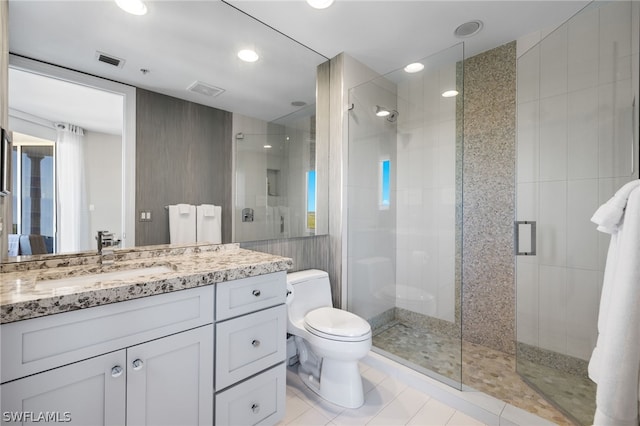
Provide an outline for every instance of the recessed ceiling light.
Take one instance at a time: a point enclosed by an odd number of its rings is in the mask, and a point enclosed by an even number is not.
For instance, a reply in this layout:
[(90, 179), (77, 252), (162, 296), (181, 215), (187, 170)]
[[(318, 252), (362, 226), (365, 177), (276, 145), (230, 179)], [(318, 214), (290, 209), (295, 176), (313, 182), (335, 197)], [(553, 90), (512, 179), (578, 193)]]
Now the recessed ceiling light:
[(483, 27), (483, 23), (479, 19), (474, 21), (470, 21), (462, 24), (455, 29), (454, 35), (459, 38), (465, 38), (470, 37), (478, 33)]
[(272, 146), (268, 144), (267, 144), (263, 146), (263, 148), (268, 149), (272, 148)]
[(405, 65), (404, 71), (408, 73), (415, 73), (423, 70), (424, 69), (424, 65), (419, 62), (415, 62), (417, 63), (412, 63), (406, 66)]
[(442, 93), (442, 97), (448, 98), (450, 97), (454, 97), (458, 95), (459, 93), (458, 91), (454, 90), (448, 90)]
[(334, 0), (307, 0), (307, 3), (312, 7), (318, 9), (323, 9), (327, 8), (333, 4)]
[(249, 49), (243, 49), (245, 50), (240, 50), (237, 55), (242, 60), (246, 62), (254, 62), (258, 60), (259, 59), (259, 55), (254, 51)]
[(140, 0), (115, 0), (116, 4), (122, 9), (127, 12), (131, 14), (138, 15), (143, 15), (147, 13), (147, 8), (145, 4)]

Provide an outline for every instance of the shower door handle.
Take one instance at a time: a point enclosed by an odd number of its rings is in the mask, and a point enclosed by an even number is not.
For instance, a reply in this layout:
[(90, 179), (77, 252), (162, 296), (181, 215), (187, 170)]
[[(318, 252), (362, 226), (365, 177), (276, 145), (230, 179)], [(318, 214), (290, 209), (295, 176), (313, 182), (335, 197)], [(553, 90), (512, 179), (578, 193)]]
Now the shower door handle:
[[(514, 231), (515, 243), (515, 255), (533, 256), (536, 255), (536, 221), (515, 221)], [(523, 233), (523, 238), (521, 238), (521, 230)], [(528, 229), (528, 236), (526, 233)]]

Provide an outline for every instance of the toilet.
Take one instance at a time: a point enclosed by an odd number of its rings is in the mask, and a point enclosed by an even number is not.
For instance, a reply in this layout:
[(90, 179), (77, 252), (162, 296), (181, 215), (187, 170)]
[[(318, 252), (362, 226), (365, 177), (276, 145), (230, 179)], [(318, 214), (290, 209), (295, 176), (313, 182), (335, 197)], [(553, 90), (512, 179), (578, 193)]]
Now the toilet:
[(366, 356), (371, 347), (372, 341), (371, 327), (367, 321), (352, 313), (332, 307), (331, 291), (328, 274), (319, 270), (307, 270), (287, 274), (287, 332), (294, 336), (299, 363), (298, 368), (298, 375), (307, 386), (325, 400), (346, 408), (358, 408), (364, 404), (363, 386), (358, 364), (359, 360)]

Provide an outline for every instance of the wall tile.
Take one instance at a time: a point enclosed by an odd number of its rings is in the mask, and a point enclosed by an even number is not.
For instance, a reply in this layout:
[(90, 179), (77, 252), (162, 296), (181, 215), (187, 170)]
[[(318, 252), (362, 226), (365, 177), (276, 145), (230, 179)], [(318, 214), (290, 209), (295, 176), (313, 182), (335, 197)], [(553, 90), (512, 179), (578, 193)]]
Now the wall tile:
[(566, 254), (567, 244), (566, 240), (567, 232), (567, 185), (566, 181), (557, 181), (553, 182), (540, 182), (540, 200), (538, 230), (538, 254), (540, 265), (566, 266)]
[(597, 269), (598, 261), (598, 231), (590, 219), (598, 207), (598, 179), (588, 179), (586, 180), (576, 180), (568, 182), (567, 201), (567, 267), (581, 268), (593, 270)]
[(567, 173), (569, 179), (598, 178), (598, 91), (595, 87), (568, 93), (568, 142)]
[(567, 26), (561, 26), (550, 34), (540, 42), (540, 99), (567, 92), (568, 47), (568, 42), (567, 37), (568, 33)]
[(566, 353), (566, 321), (567, 317), (566, 306), (566, 281), (567, 269), (559, 267), (540, 265), (539, 270), (539, 342), (541, 347), (545, 349), (562, 353)]
[(518, 104), (534, 101), (540, 99), (540, 49), (539, 45), (537, 45), (529, 50), (518, 59), (517, 80), (517, 100)]
[(517, 288), (516, 292), (517, 296), (517, 341), (536, 346), (538, 345), (538, 316), (539, 304), (538, 285), (539, 277), (537, 264), (521, 262), (526, 257), (517, 257)]
[(558, 180), (567, 178), (567, 94), (546, 98), (540, 100), (540, 153), (539, 176), (542, 181)]
[[(600, 85), (599, 90), (598, 138), (599, 152), (599, 177), (610, 177), (629, 176), (631, 172), (632, 132), (631, 134), (632, 120), (631, 116), (633, 95), (631, 91), (631, 80), (623, 80), (615, 83)], [(635, 113), (638, 114), (638, 107), (636, 103)]]
[(589, 360), (597, 339), (597, 316), (600, 296), (598, 282), (599, 272), (568, 268), (567, 273), (567, 298), (566, 302), (567, 322), (567, 354), (585, 360)]
[(578, 90), (590, 87), (594, 87), (598, 84), (599, 58), (599, 32), (597, 31), (599, 20), (599, 11), (596, 7), (591, 10), (582, 13), (570, 20), (568, 27), (568, 91)]
[(630, 78), (630, 70), (631, 64), (628, 58), (632, 54), (631, 47), (631, 2), (613, 2), (608, 7), (600, 8), (600, 50), (599, 83), (609, 83), (621, 79)]
[(539, 101), (533, 101), (525, 103), (518, 104), (517, 117), (517, 182), (533, 182), (538, 180), (539, 174), (539, 141), (540, 133), (539, 106)]

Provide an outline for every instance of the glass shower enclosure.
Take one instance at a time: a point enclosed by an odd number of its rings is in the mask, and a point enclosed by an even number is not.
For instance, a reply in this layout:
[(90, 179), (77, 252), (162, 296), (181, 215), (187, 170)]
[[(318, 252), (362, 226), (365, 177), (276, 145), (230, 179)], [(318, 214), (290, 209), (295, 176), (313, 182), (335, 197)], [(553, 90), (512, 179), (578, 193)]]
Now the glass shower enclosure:
[(461, 298), (462, 113), (463, 90), (462, 85), (463, 45), (460, 44), (419, 61), (425, 68), (413, 73), (401, 69), (350, 89), (348, 173), (348, 278), (347, 309), (368, 320), (373, 328), (373, 350), (457, 388), (462, 387)]
[(625, 183), (638, 177), (637, 101), (638, 79), (638, 6), (637, 2), (617, 1), (613, 2), (595, 2), (521, 54), (517, 60), (518, 85), (517, 184), (517, 222), (536, 222), (535, 228), (521, 229), (522, 253), (532, 250), (531, 240), (537, 241), (536, 254), (516, 256), (517, 286), (517, 368), (522, 377), (575, 422), (586, 425), (592, 424), (595, 407), (595, 385), (587, 376), (587, 365), (596, 342), (598, 313), (609, 236), (598, 232), (590, 219), (598, 206), (605, 202)]

